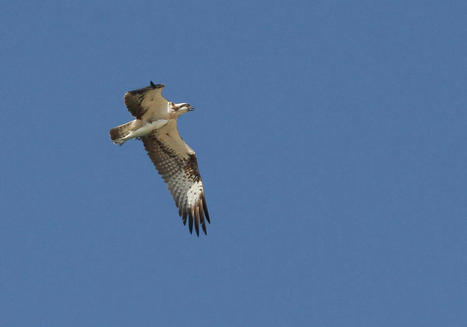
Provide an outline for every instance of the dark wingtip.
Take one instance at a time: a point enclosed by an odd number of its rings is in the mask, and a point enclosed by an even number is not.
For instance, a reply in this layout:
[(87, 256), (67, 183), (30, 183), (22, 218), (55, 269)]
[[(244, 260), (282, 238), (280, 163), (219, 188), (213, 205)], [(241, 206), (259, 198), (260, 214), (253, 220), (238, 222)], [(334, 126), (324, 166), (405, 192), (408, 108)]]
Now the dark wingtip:
[(203, 193), (202, 200), (204, 212), (206, 219), (208, 222), (209, 223), (210, 223), (210, 219), (207, 207), (207, 205), (204, 194)]
[(200, 223), (199, 210), (197, 206), (194, 211), (195, 227), (196, 233), (199, 238), (199, 227)]
[(153, 81), (150, 81), (150, 87), (154, 88), (152, 89), (161, 88), (165, 87), (165, 85), (161, 84), (154, 84)]
[(193, 216), (190, 211), (189, 216), (189, 230), (192, 235), (193, 227)]
[(199, 214), (201, 226), (205, 235), (207, 235), (206, 225), (205, 220), (205, 215), (204, 210), (202, 205), (202, 201), (200, 201), (197, 206), (197, 210), (199, 211)]

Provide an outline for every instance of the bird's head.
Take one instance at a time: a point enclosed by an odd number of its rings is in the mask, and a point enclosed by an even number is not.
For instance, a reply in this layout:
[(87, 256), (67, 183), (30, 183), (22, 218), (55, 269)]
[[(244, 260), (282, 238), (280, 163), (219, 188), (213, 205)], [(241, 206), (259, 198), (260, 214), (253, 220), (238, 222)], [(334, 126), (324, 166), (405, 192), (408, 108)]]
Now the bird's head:
[(194, 109), (190, 104), (186, 103), (176, 103), (170, 102), (170, 104), (169, 104), (171, 112), (173, 112), (175, 115), (177, 117), (190, 111), (193, 111)]

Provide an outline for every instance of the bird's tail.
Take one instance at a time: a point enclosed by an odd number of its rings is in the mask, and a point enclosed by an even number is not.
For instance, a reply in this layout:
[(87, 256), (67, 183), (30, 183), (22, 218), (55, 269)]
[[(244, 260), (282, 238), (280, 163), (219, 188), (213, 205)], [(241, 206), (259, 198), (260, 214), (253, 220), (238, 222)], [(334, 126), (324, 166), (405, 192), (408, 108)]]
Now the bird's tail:
[(122, 144), (126, 141), (125, 137), (129, 135), (133, 130), (135, 121), (131, 121), (129, 122), (113, 128), (109, 130), (110, 137), (112, 141), (116, 144)]

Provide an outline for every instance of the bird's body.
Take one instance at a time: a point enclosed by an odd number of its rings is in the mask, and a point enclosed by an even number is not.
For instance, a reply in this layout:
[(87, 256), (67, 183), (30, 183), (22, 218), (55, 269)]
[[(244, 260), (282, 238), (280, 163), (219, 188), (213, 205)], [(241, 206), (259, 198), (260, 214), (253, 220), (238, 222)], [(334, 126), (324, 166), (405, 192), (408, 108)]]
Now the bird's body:
[(118, 126), (111, 130), (115, 131), (114, 138), (112, 138), (112, 141), (117, 144), (123, 145), (127, 141), (134, 138), (138, 138), (150, 134), (154, 130), (158, 129), (164, 126), (169, 122), (165, 119), (159, 119), (159, 120), (143, 122), (142, 120), (136, 119), (125, 124)]
[(167, 100), (162, 96), (161, 92), (164, 85), (160, 84), (155, 85), (151, 81), (150, 86), (125, 93), (125, 103), (130, 113), (137, 119), (111, 129), (110, 136), (113, 142), (120, 145), (133, 138), (141, 139), (150, 158), (166, 183), (179, 209), (179, 214), (183, 219), (184, 225), (188, 220), (191, 233), (194, 225), (196, 232), (199, 236), (199, 225), (206, 234), (206, 221), (210, 223), (204, 192), (204, 188), (198, 168), (195, 153), (180, 137), (177, 127), (177, 120), (179, 116), (194, 109), (189, 104), (185, 103), (176, 104)]
[(161, 94), (164, 85), (160, 84), (155, 85), (151, 82), (151, 86), (127, 92), (124, 97), (126, 106), (132, 115), (136, 117), (135, 120), (111, 129), (110, 133), (112, 141), (117, 144), (122, 144), (130, 139), (147, 135), (154, 130), (163, 127), (171, 119), (175, 119), (178, 117), (173, 109), (178, 108), (174, 103), (167, 100)]

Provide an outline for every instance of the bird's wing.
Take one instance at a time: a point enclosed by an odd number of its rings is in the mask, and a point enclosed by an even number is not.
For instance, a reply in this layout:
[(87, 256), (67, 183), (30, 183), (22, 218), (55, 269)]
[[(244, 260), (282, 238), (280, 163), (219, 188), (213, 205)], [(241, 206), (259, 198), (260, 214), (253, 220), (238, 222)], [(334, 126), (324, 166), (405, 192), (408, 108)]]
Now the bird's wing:
[(199, 228), (200, 224), (205, 234), (207, 234), (205, 219), (210, 223), (210, 220), (205, 198), (202, 180), (199, 172), (195, 153), (181, 138), (177, 129), (176, 120), (170, 120), (167, 125), (154, 131), (150, 134), (141, 138), (145, 148), (151, 160), (162, 177), (167, 184), (169, 190), (172, 195), (179, 210), (179, 214), (182, 218), (185, 225), (188, 217), (190, 234), (192, 232), (194, 223), (196, 233), (199, 237)]
[(161, 84), (153, 84), (151, 81), (151, 85), (147, 87), (127, 92), (124, 97), (125, 104), (132, 115), (138, 119), (140, 119), (146, 112), (151, 111), (155, 111), (163, 109), (162, 104), (167, 104), (168, 101), (162, 96), (162, 90), (165, 86)]

